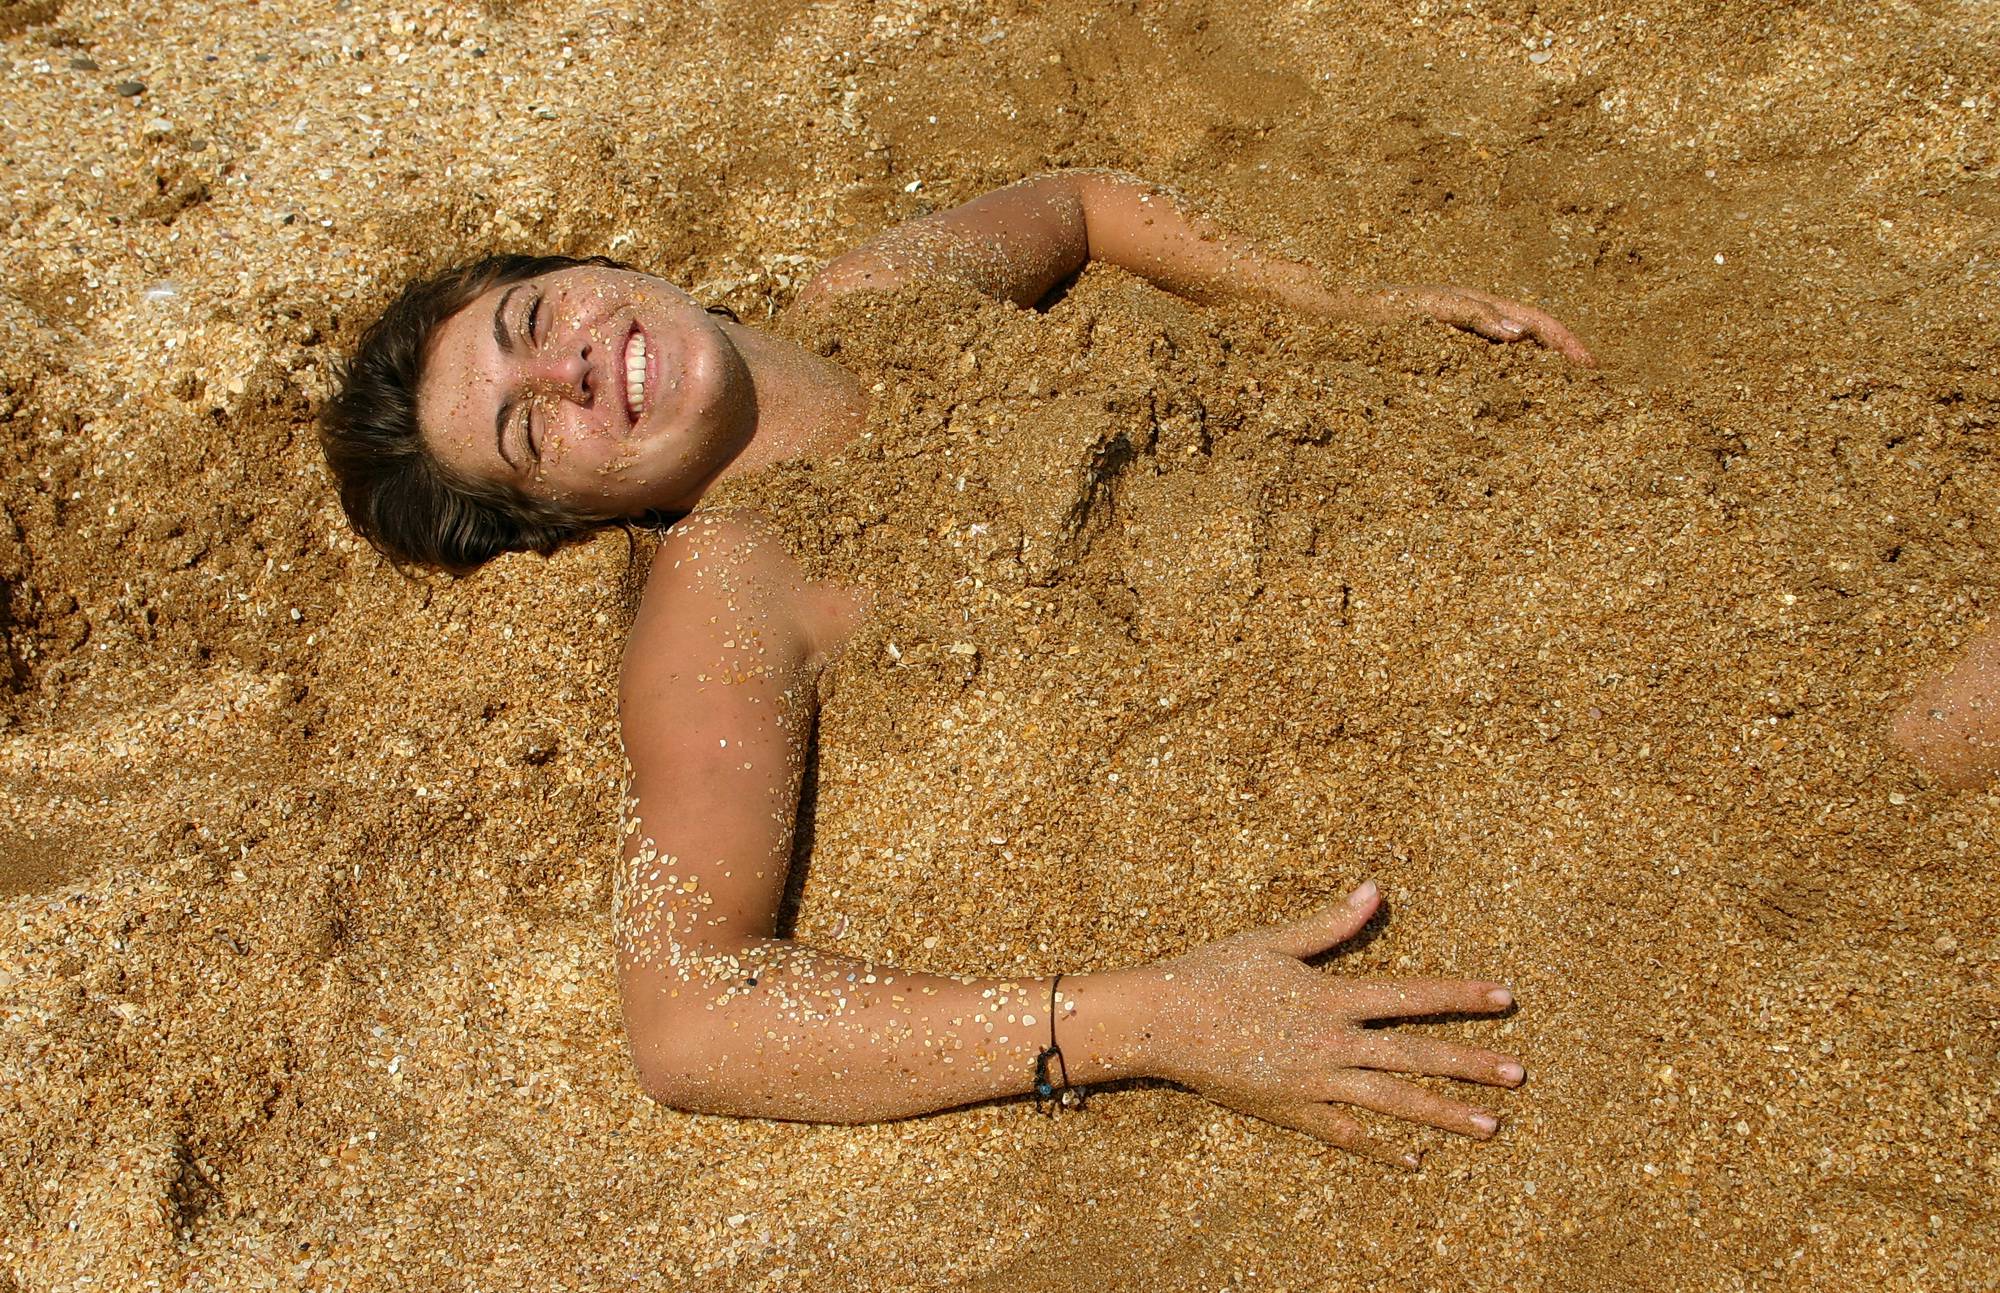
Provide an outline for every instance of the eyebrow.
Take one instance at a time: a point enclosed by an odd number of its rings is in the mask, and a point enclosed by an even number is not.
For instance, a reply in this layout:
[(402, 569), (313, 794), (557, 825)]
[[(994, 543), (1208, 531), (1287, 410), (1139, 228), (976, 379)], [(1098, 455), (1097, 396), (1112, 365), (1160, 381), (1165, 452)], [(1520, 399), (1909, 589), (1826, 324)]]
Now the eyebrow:
[[(525, 284), (515, 284), (506, 291), (497, 303), (493, 319), (493, 333), (499, 349), (505, 354), (512, 354), (513, 343), (504, 319), (508, 303), (515, 292), (522, 290)], [(510, 398), (503, 398), (496, 411), (494, 427), (496, 450), (501, 458), (511, 469), (517, 466), (507, 451), (504, 442), (505, 425), (515, 402)]]
[(524, 289), (525, 284), (518, 283), (508, 288), (498, 302), (494, 313), (493, 330), (496, 343), (504, 353), (511, 353), (513, 342), (504, 321), (504, 317), (507, 305), (515, 293)]

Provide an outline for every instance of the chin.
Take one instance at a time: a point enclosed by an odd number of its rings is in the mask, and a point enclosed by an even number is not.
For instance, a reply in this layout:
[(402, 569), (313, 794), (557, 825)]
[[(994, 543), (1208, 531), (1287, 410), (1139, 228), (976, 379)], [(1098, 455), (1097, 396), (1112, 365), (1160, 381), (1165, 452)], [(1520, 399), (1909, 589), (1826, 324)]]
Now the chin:
[(663, 433), (665, 442), (642, 448), (619, 473), (620, 497), (603, 499), (604, 505), (619, 508), (619, 514), (630, 517), (653, 511), (690, 511), (718, 476), (737, 455), (741, 447), (734, 437), (722, 435), (717, 427), (699, 422), (668, 429)]

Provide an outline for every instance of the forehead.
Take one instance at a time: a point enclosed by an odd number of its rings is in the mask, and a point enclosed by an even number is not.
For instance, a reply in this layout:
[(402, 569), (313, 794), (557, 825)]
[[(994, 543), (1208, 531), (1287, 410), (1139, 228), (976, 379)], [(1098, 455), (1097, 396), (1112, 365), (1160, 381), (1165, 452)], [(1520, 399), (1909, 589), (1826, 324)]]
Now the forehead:
[(522, 287), (531, 290), (547, 276), (494, 285), (480, 293), (441, 324), (431, 340), (416, 394), (416, 412), (419, 430), (429, 448), (445, 462), (460, 469), (473, 468), (486, 461), (498, 462), (492, 424), (501, 396), (498, 368), (502, 359), (494, 333), (495, 311), (511, 289)]

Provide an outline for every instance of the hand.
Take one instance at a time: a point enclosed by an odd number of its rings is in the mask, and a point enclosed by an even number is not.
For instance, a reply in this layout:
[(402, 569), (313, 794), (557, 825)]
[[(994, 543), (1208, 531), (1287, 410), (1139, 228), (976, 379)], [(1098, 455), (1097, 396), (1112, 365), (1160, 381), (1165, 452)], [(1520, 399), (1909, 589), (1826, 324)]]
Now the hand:
[(1565, 326), (1546, 313), (1490, 293), (1442, 285), (1421, 285), (1383, 289), (1380, 296), (1390, 304), (1408, 307), (1443, 322), (1496, 341), (1507, 342), (1532, 339), (1582, 365), (1596, 366), (1595, 356)]
[(1523, 1067), (1508, 1056), (1446, 1040), (1362, 1027), (1363, 1021), (1452, 1013), (1495, 1014), (1512, 1005), (1512, 994), (1495, 982), (1444, 979), (1348, 980), (1326, 976), (1301, 962), (1359, 933), (1380, 904), (1376, 885), (1367, 881), (1345, 898), (1294, 922), (1245, 932), (1201, 947), (1154, 967), (1153, 1070), (1228, 1107), (1388, 1163), (1415, 1168), (1419, 1159), (1378, 1138), (1336, 1104), (1353, 1106), (1482, 1139), (1493, 1136), (1499, 1121), (1491, 1112), (1389, 1074), (1402, 1073), (1449, 1077), (1503, 1087), (1520, 1085)]

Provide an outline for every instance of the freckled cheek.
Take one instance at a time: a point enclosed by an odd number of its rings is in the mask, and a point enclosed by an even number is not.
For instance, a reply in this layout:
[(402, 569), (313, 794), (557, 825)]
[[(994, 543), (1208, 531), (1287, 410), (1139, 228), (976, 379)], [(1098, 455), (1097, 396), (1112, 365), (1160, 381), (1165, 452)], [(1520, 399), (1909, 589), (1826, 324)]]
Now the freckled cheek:
[(580, 418), (566, 418), (555, 431), (543, 453), (545, 463), (552, 464), (559, 459), (573, 463), (593, 463), (615, 451), (615, 438), (613, 434)]

